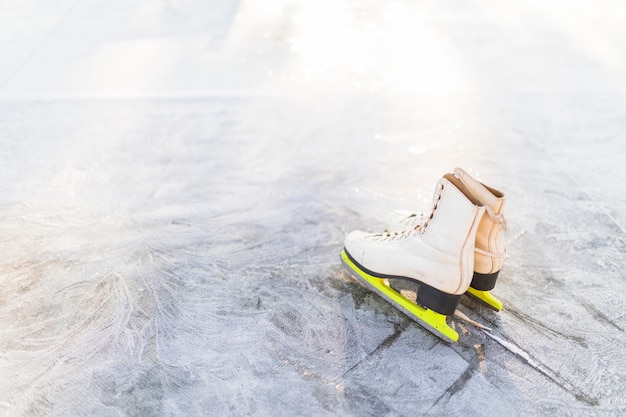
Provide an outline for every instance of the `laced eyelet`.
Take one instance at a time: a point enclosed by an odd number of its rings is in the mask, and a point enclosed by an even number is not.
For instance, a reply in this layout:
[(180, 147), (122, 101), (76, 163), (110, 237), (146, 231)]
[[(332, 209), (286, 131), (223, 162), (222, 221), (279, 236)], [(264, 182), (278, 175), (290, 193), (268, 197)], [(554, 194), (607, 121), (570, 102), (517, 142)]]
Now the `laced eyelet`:
[(414, 233), (416, 229), (411, 229), (398, 232), (397, 231), (391, 232), (378, 233), (372, 236), (373, 239), (379, 241), (388, 241), (399, 240), (404, 239), (410, 236)]
[(430, 222), (434, 217), (434, 215), (438, 207), (439, 202), (442, 196), (442, 192), (444, 188), (443, 184), (440, 181), (435, 191), (435, 194), (433, 198), (432, 208), (429, 216), (425, 217), (422, 223), (415, 228), (420, 228), (420, 234), (424, 233)]

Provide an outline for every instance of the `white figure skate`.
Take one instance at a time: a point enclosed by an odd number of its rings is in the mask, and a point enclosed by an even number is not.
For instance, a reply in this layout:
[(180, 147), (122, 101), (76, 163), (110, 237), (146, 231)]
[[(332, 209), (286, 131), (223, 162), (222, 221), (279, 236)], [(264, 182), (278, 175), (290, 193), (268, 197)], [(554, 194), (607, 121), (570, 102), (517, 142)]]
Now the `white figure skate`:
[[(346, 266), (362, 282), (409, 316), (444, 338), (454, 341), (458, 341), (458, 334), (446, 321), (446, 317), (454, 313), (461, 297), (467, 290), (472, 280), (474, 264), (474, 246), (477, 231), (485, 210), (466, 186), (453, 174), (446, 174), (438, 183), (433, 200), (432, 212), (413, 228), (399, 232), (371, 233), (356, 231), (346, 237), (341, 257)], [(407, 280), (419, 284), (415, 304), (390, 286), (389, 282), (396, 279)]]
[[(454, 168), (453, 175), (460, 180), (471, 193), (485, 208), (486, 212), (481, 221), (476, 235), (473, 279), (468, 289), (467, 294), (477, 299), (496, 311), (500, 311), (503, 304), (490, 293), (495, 286), (498, 275), (501, 269), (506, 251), (503, 234), (506, 229), (506, 221), (504, 217), (505, 195), (501, 192), (478, 181), (469, 174), (460, 168)], [(386, 230), (393, 232), (410, 229), (420, 224), (423, 220), (424, 215), (407, 211), (394, 211), (386, 216)]]

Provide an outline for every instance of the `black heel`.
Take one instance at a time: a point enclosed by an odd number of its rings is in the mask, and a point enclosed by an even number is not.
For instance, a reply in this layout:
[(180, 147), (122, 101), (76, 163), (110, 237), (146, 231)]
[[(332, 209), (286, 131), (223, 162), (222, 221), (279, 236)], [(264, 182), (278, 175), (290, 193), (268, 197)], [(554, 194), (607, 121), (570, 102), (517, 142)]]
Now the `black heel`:
[(437, 289), (424, 284), (420, 284), (417, 295), (417, 303), (422, 306), (430, 309), (436, 312), (447, 316), (453, 314), (457, 307), (462, 296), (462, 294), (458, 295), (450, 294), (441, 291)]
[(487, 274), (482, 274), (475, 272), (474, 273), (472, 281), (470, 285), (474, 289), (482, 291), (487, 291), (491, 290), (495, 287), (497, 278), (500, 271), (496, 271), (495, 273)]

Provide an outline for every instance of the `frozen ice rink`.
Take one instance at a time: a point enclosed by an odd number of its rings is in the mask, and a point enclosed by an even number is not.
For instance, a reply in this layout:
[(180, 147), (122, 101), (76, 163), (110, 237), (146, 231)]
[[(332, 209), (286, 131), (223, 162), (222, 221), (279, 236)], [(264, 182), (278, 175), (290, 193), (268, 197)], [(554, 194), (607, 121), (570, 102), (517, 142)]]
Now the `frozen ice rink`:
[[(623, 416), (626, 406), (626, 3), (608, 0), (584, 1), (242, 0), (0, 0), (0, 416), (567, 416)], [(378, 231), (390, 209), (428, 210), (437, 179), (458, 165), (507, 194), (508, 254), (494, 293), (505, 303), (499, 314), (465, 298), (458, 309), (471, 319), (493, 328), (490, 334), (457, 317), (450, 320), (461, 335), (459, 344), (447, 344), (359, 285), (338, 260), (346, 234), (355, 229)]]

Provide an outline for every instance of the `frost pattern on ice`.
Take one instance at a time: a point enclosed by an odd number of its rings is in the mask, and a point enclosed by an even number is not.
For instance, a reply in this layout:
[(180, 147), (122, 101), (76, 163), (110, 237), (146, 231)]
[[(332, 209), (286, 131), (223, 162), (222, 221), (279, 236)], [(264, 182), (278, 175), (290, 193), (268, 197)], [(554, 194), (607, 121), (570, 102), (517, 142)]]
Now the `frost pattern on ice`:
[[(26, 124), (4, 122), (3, 130), (17, 139), (5, 148), (5, 167), (14, 168), (15, 183), (3, 183), (1, 214), (2, 290), (0, 294), (0, 409), (10, 414), (62, 414), (105, 413), (116, 408), (129, 415), (155, 415), (168, 412), (269, 413), (278, 395), (270, 391), (306, 376), (321, 378), (319, 392), (281, 392), (280, 399), (305, 406), (322, 401), (337, 405), (341, 393), (325, 385), (338, 377), (388, 336), (390, 323), (357, 320), (351, 298), (339, 273), (338, 251), (349, 212), (336, 193), (342, 193), (341, 170), (334, 169), (341, 157), (309, 160), (315, 146), (299, 149), (274, 127), (265, 132), (257, 127), (264, 117), (239, 120), (242, 103), (231, 105), (186, 103), (159, 104), (132, 102), (80, 103), (22, 106), (11, 113), (18, 118), (46, 117), (54, 127), (49, 141), (38, 147), (28, 137), (39, 138)], [(19, 171), (19, 160), (30, 166)]]
[[(78, 101), (1, 103), (0, 131), (3, 137), (0, 169), (7, 180), (0, 182), (0, 411), (7, 415), (405, 415), (418, 412), (444, 414), (463, 409), (470, 415), (489, 410), (501, 414), (532, 413), (573, 404), (581, 413), (623, 406), (621, 383), (624, 353), (616, 347), (623, 338), (619, 291), (606, 291), (607, 284), (619, 289), (624, 243), (618, 227), (606, 219), (586, 194), (562, 192), (563, 183), (573, 189), (571, 178), (561, 175), (546, 176), (536, 169), (522, 177), (506, 172), (528, 172), (517, 154), (529, 154), (539, 167), (553, 167), (546, 153), (511, 142), (514, 151), (497, 155), (507, 180), (513, 220), (509, 253), (517, 253), (499, 279), (498, 294), (506, 304), (503, 314), (485, 313), (479, 308), (463, 309), (470, 319), (491, 327), (494, 340), (460, 319), (453, 322), (467, 343), (449, 347), (354, 282), (341, 266), (338, 256), (346, 233), (356, 228), (374, 230), (392, 207), (426, 208), (444, 161), (459, 161), (462, 166), (480, 164), (484, 157), (481, 146), (462, 151), (446, 136), (447, 126), (424, 106), (418, 113), (404, 101), (391, 108), (389, 102), (311, 101), (280, 99)], [(417, 164), (405, 152), (412, 141), (432, 142), (431, 155)], [(415, 139), (386, 114), (427, 125)], [(540, 186), (559, 209), (535, 216), (546, 200), (528, 197)], [(570, 231), (592, 219), (595, 223), (584, 234)], [(592, 263), (578, 251), (596, 254)], [(572, 283), (587, 283), (573, 294)], [(291, 116), (277, 124), (275, 114)], [(573, 360), (563, 363), (563, 348)], [(598, 300), (612, 308), (599, 311)], [(476, 400), (476, 392), (492, 394)]]

